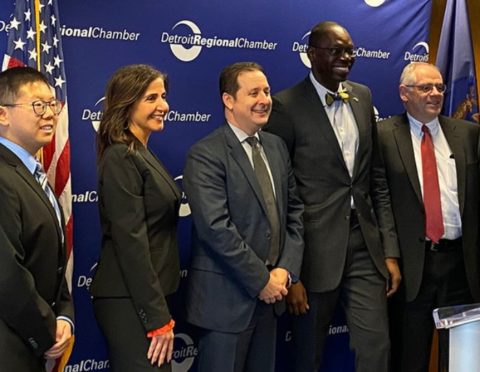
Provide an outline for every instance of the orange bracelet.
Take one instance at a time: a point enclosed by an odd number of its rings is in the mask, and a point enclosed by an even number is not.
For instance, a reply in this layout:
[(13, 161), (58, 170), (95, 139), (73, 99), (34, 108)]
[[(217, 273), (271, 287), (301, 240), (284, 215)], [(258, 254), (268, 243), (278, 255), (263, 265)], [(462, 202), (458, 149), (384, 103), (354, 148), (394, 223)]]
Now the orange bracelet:
[(167, 324), (160, 328), (154, 330), (147, 333), (147, 337), (150, 338), (154, 337), (155, 336), (165, 334), (173, 330), (173, 329), (175, 325), (175, 322), (172, 318)]

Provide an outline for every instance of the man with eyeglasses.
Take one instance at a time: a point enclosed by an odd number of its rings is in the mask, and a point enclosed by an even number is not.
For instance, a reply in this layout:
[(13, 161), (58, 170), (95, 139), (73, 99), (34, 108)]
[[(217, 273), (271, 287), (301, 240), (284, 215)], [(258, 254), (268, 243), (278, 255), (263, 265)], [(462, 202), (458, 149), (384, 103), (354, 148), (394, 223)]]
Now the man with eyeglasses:
[(64, 221), (59, 204), (47, 182), (45, 173), (35, 157), (38, 151), (52, 140), (62, 106), (54, 97), (45, 77), (37, 70), (27, 67), (16, 67), (0, 73), (0, 189), (2, 193), (0, 214), (0, 369), (7, 371), (45, 371), (45, 360), (59, 358), (67, 348), (73, 332), (73, 307), (65, 279)]
[(312, 66), (309, 76), (297, 85), (274, 95), (273, 111), (266, 130), (283, 137), (289, 150), (300, 194), (305, 205), (304, 219), (305, 247), (300, 280), (290, 288), (287, 298), (290, 312), (295, 314), (293, 321), (293, 338), (295, 358), (295, 371), (317, 372), (321, 364), (324, 344), (337, 303), (343, 305), (350, 334), (350, 344), (355, 353), (356, 372), (384, 372), (388, 370), (390, 347), (387, 312), (387, 296), (395, 292), (401, 280), (397, 262), (399, 252), (386, 180), (376, 141), (376, 131), (371, 94), (368, 87), (346, 80), (354, 62), (354, 45), (347, 30), (335, 22), (322, 22), (311, 30), (307, 54)]
[(476, 302), (480, 302), (479, 265), (479, 229), (480, 177), (479, 164), (480, 126), (466, 121), (449, 118), (440, 115), (446, 87), (438, 68), (431, 64), (416, 62), (406, 66), (401, 74), (399, 92), (407, 113), (387, 119), (378, 125), (379, 142), (384, 158), (401, 253), (400, 264), (404, 280), (397, 295), (392, 298), (391, 310), (392, 335), (393, 351), (393, 366), (395, 371), (428, 371), (428, 367), (433, 328), (432, 312), (434, 308)]

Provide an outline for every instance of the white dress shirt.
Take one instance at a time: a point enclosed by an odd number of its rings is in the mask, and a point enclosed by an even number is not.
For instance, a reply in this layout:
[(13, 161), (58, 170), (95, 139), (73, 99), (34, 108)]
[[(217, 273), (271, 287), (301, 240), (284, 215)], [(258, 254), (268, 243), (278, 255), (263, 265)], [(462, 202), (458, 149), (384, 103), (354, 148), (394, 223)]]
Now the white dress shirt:
[[(329, 90), (319, 83), (314, 77), (312, 72), (310, 72), (309, 77), (322, 103), (336, 137), (349, 173), (350, 177), (352, 177), (354, 168), (355, 158), (359, 144), (359, 134), (355, 119), (350, 104), (346, 104), (341, 101), (336, 101), (330, 106), (326, 105), (325, 97), (327, 93), (335, 94), (336, 93)], [(343, 92), (345, 90), (340, 82), (338, 92)], [(353, 195), (351, 201), (351, 207), (354, 208)]]
[[(461, 219), (459, 207), (456, 165), (454, 157), (439, 123), (438, 118), (425, 124), (429, 128), (434, 146), (441, 200), (441, 205), (444, 228), (444, 234), (441, 238), (452, 240), (459, 238), (462, 234), (461, 227)], [(421, 152), (421, 141), (423, 137), (422, 126), (423, 124), (407, 113), (409, 121), (413, 148), (418, 177), (423, 197), (423, 174)]]
[[(228, 124), (241, 144), (246, 153), (252, 167), (254, 168), (252, 152), (250, 144), (245, 140), (250, 137), (250, 136), (240, 129), (232, 124), (228, 123)], [(260, 153), (263, 160), (266, 166), (272, 185), (273, 192), (275, 197), (275, 186), (273, 181), (273, 177), (271, 171), (268, 160), (266, 156), (261, 142), (257, 131), (254, 135), (259, 141), (260, 149)]]

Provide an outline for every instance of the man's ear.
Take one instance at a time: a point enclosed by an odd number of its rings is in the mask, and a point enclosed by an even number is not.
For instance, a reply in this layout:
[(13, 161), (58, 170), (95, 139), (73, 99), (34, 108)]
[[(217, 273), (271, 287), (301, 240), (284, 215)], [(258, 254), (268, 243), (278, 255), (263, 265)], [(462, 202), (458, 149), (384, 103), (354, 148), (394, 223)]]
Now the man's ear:
[(405, 103), (409, 101), (408, 92), (408, 87), (404, 86), (406, 85), (401, 84), (399, 87), (399, 94), (402, 101), (403, 102)]
[(308, 46), (307, 51), (307, 56), (312, 66), (314, 65), (315, 55), (315, 48), (310, 46)]
[(233, 108), (234, 97), (231, 95), (225, 92), (222, 95), (222, 100), (224, 105), (227, 109), (232, 110)]
[(6, 107), (0, 105), (0, 125), (1, 127), (5, 127), (9, 126), (9, 113)]

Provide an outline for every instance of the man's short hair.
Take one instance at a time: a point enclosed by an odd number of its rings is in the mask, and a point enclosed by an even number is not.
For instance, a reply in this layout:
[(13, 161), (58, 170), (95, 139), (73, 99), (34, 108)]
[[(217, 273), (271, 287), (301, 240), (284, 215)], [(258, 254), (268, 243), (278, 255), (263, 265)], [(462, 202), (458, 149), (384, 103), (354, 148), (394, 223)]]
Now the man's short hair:
[(264, 73), (263, 67), (255, 62), (239, 62), (226, 66), (222, 71), (220, 75), (219, 85), (221, 98), (224, 92), (234, 97), (239, 88), (238, 81), (238, 76), (242, 73), (248, 71), (259, 71)]
[(319, 40), (321, 40), (323, 37), (327, 32), (328, 31), (334, 27), (344, 27), (333, 21), (323, 21), (314, 26), (311, 30), (309, 37), (309, 46), (316, 46)]
[(416, 75), (415, 73), (418, 68), (424, 66), (430, 66), (434, 68), (441, 74), (437, 66), (434, 65), (429, 63), (423, 62), (411, 62), (405, 66), (401, 74), (399, 83), (404, 85), (408, 85), (415, 84), (416, 82)]
[(49, 83), (47, 79), (42, 73), (35, 69), (30, 67), (15, 67), (6, 70), (0, 73), (0, 105), (13, 103), (17, 97), (20, 90), (26, 84), (37, 82), (42, 82), (49, 86)]

